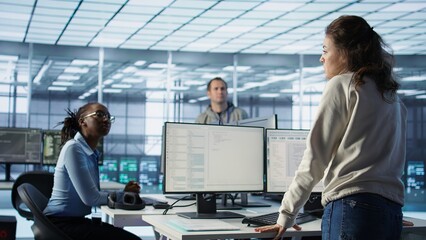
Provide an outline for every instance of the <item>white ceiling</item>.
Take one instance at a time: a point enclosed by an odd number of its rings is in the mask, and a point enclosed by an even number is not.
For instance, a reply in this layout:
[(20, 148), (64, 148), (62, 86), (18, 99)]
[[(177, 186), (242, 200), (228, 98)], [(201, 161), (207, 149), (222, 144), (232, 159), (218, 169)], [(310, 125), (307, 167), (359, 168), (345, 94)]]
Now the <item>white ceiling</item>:
[(376, 0), (362, 1), (346, 0), (276, 1), (244, 0), (224, 1), (202, 0), (58, 0), (22, 0), (18, 1), (0, 0), (0, 53), (9, 57), (0, 57), (0, 83), (8, 84), (17, 79), (18, 85), (25, 85), (28, 80), (29, 43), (33, 44), (31, 75), (34, 80), (34, 93), (45, 93), (48, 88), (61, 87), (66, 91), (82, 96), (95, 95), (98, 77), (97, 61), (93, 63), (75, 63), (75, 59), (86, 60), (98, 60), (98, 47), (105, 47), (104, 80), (110, 82), (104, 86), (110, 91), (127, 92), (165, 91), (166, 66), (153, 66), (152, 64), (166, 64), (170, 56), (174, 65), (172, 73), (174, 91), (183, 92), (188, 100), (205, 101), (205, 83), (214, 76), (223, 76), (232, 87), (234, 56), (238, 56), (238, 65), (248, 68), (238, 72), (237, 91), (249, 95), (273, 94), (285, 97), (297, 90), (300, 76), (300, 54), (303, 54), (304, 89), (311, 89), (314, 93), (322, 89), (314, 86), (324, 84), (323, 72), (318, 60), (321, 53), (324, 28), (334, 19), (343, 14), (362, 15), (392, 48), (399, 59), (397, 73), (404, 79), (403, 86), (404, 90), (418, 90), (409, 96), (425, 96), (426, 82), (426, 0)]
[(158, 50), (216, 52), (292, 54), (300, 53), (307, 54), (320, 54), (324, 27), (341, 14), (351, 14), (363, 16), (387, 42), (391, 44), (396, 54), (426, 54), (426, 2), (422, 0), (368, 0), (364, 1), (346, 0), (309, 0), (277, 1), (243, 0), (239, 1), (189, 0), (86, 0), (82, 1), (72, 0), (22, 0), (18, 1), (0, 0), (0, 40), (62, 45)]

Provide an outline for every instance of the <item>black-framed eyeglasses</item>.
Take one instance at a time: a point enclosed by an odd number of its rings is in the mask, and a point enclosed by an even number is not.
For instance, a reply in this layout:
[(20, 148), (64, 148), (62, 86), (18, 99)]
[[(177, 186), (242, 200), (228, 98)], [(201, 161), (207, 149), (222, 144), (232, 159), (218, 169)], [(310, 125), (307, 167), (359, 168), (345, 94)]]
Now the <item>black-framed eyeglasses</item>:
[(80, 118), (80, 119), (84, 119), (88, 117), (92, 117), (92, 116), (97, 118), (98, 119), (103, 119), (101, 120), (107, 119), (110, 123), (114, 123), (115, 119), (115, 116), (112, 116), (108, 113), (106, 113), (102, 111), (98, 110), (98, 111), (93, 112), (86, 115)]

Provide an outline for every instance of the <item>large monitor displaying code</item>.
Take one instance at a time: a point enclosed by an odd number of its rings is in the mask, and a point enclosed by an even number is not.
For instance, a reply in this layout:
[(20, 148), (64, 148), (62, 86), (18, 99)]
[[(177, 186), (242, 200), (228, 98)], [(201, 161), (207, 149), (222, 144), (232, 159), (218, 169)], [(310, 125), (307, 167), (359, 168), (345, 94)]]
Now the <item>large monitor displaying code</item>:
[(263, 128), (259, 127), (191, 124), (185, 123), (171, 123), (167, 122), (165, 125), (164, 193), (191, 193), (214, 192), (250, 192), (263, 191), (264, 187), (263, 175), (264, 175), (264, 138)]
[[(266, 192), (271, 193), (284, 193), (289, 187), (295, 175), (295, 173), (302, 159), (306, 146), (306, 142), (309, 132), (308, 130), (275, 129), (266, 129)], [(314, 187), (313, 192), (322, 192), (323, 190), (322, 180)]]

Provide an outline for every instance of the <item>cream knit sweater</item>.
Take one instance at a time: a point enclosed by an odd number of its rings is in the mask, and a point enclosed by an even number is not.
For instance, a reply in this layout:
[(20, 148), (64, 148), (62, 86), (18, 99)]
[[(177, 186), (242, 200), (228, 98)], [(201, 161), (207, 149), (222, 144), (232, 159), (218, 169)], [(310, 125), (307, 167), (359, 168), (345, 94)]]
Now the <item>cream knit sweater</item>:
[(394, 103), (388, 103), (383, 100), (373, 81), (366, 78), (365, 83), (356, 90), (351, 82), (352, 72), (334, 77), (327, 82), (317, 114), (307, 140), (307, 148), (292, 183), (283, 198), (277, 223), (287, 228), (292, 226), (297, 213), (307, 200), (313, 187), (323, 178), (324, 184), (324, 190), (322, 194), (322, 204), (325, 205), (329, 202), (352, 194), (364, 192), (375, 193), (402, 205), (404, 201), (404, 187), (401, 179), (405, 162), (406, 142), (406, 108), (398, 97)]

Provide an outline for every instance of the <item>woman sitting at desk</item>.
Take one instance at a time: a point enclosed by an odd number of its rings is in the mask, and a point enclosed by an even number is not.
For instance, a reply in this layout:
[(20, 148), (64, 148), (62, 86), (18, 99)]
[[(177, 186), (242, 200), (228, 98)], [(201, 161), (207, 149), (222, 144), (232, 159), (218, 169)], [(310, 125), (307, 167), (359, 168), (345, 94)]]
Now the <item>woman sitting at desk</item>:
[[(114, 120), (106, 107), (98, 103), (89, 103), (79, 108), (78, 112), (67, 111), (69, 116), (64, 119), (61, 134), (61, 150), (57, 164), (55, 168), (53, 192), (47, 206), (44, 211), (45, 215), (59, 228), (69, 236), (74, 239), (101, 239), (105, 240), (110, 239), (124, 239), (128, 240), (137, 239), (141, 239), (135, 235), (120, 228), (115, 227), (107, 223), (100, 223), (84, 217), (92, 212), (90, 208), (107, 204), (109, 192), (100, 191), (99, 168), (98, 163), (99, 153), (96, 148), (100, 139), (107, 135)], [(134, 182), (130, 182), (126, 185), (124, 190), (139, 193), (140, 185)]]

